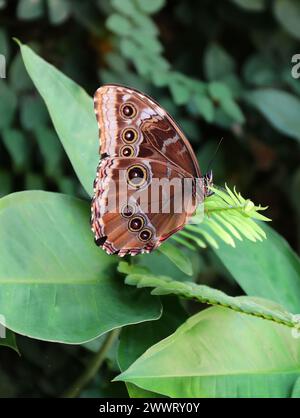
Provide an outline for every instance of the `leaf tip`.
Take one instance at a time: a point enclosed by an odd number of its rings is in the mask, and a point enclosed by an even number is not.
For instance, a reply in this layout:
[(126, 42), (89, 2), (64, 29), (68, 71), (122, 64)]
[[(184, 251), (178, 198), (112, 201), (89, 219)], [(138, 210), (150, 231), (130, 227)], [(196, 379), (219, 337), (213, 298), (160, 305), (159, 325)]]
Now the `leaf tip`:
[(110, 381), (114, 383), (115, 382), (124, 381), (123, 377), (124, 373), (120, 373), (120, 374), (113, 378), (113, 379)]
[(19, 47), (22, 47), (23, 44), (22, 43), (17, 37), (12, 37), (12, 40), (17, 43)]

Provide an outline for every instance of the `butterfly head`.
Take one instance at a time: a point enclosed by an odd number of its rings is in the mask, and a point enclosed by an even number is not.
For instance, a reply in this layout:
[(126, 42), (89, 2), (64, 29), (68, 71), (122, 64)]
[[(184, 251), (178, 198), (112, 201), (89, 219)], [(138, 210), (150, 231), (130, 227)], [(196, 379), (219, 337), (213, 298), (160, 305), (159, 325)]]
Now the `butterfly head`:
[(213, 193), (210, 188), (211, 187), (213, 186), (213, 174), (212, 170), (209, 170), (203, 177), (204, 187), (204, 191), (205, 197), (207, 197), (213, 194)]

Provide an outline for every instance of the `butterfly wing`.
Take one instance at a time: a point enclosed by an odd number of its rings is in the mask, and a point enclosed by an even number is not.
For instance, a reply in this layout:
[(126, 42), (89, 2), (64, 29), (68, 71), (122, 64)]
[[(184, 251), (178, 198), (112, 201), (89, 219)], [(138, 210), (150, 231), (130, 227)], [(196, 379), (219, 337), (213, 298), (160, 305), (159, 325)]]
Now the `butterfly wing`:
[[(100, 148), (100, 154), (104, 156), (120, 156), (124, 150), (124, 145), (132, 146), (134, 152), (134, 156), (141, 158), (151, 158), (157, 160), (169, 161), (183, 172), (195, 178), (200, 178), (201, 174), (196, 157), (190, 144), (180, 129), (170, 115), (153, 100), (149, 97), (135, 90), (120, 86), (114, 85), (106, 85), (99, 88), (96, 92), (94, 98), (94, 106), (99, 128)], [(125, 112), (131, 109), (133, 113), (126, 116)]]
[[(92, 204), (92, 227), (95, 237), (96, 243), (101, 246), (110, 254), (117, 253), (120, 257), (129, 254), (134, 255), (142, 252), (149, 252), (156, 248), (166, 239), (185, 225), (189, 217), (194, 213), (196, 206), (196, 199), (192, 196), (193, 178), (186, 178), (172, 167), (161, 161), (145, 159), (114, 157), (116, 158), (107, 158), (102, 161), (95, 184), (95, 193)], [(144, 170), (143, 175), (139, 177), (139, 188), (127, 175), (134, 169)], [(181, 198), (185, 191), (185, 199)], [(172, 187), (168, 187), (171, 182)]]
[[(197, 207), (198, 201), (193, 188), (194, 177), (200, 177), (200, 171), (194, 154), (187, 140), (168, 114), (149, 98), (134, 90), (119, 86), (109, 85), (99, 88), (95, 95), (95, 110), (100, 131), (100, 152), (102, 159), (99, 165), (94, 185), (95, 194), (92, 203), (91, 221), (96, 243), (110, 254), (116, 253), (121, 256), (128, 254), (134, 255), (143, 252), (150, 252), (166, 239), (184, 226)], [(174, 184), (165, 190), (162, 185), (154, 187), (156, 183), (166, 180)]]

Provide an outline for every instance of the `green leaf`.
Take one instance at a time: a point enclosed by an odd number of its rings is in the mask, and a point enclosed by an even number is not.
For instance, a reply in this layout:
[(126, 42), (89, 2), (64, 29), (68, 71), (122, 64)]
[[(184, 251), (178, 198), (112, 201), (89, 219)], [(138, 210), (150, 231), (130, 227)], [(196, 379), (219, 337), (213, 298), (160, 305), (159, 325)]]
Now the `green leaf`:
[(13, 91), (5, 81), (1, 80), (0, 83), (0, 98), (1, 96), (0, 105), (0, 130), (9, 127), (13, 121), (17, 105), (17, 99), (15, 94)]
[(47, 0), (48, 9), (50, 21), (52, 24), (57, 25), (62, 23), (70, 16), (71, 10), (71, 4), (69, 0)]
[(222, 77), (222, 81), (230, 90), (233, 98), (236, 99), (240, 98), (240, 97), (243, 92), (244, 87), (241, 80), (237, 74), (233, 73), (228, 73), (230, 74), (225, 75)]
[(240, 109), (233, 99), (232, 93), (229, 89), (226, 84), (216, 81), (209, 83), (208, 88), (209, 93), (213, 99), (219, 103), (223, 111), (235, 121), (239, 123), (243, 123), (245, 119)]
[(15, 334), (11, 331), (9, 329), (5, 329), (0, 323), (0, 346), (8, 347), (12, 349), (20, 355), (20, 354), (19, 350), (17, 346)]
[(117, 257), (108, 256), (95, 246), (89, 227), (89, 205), (78, 199), (59, 194), (43, 192), (21, 192), (0, 199), (0, 311), (6, 318), (6, 327), (20, 333), (38, 339), (71, 343), (81, 343), (94, 338), (112, 329), (126, 325), (160, 318), (160, 305), (157, 299), (149, 296), (147, 292), (141, 292), (125, 286), (116, 273)]
[(262, 89), (258, 90), (255, 90), (246, 94), (244, 98), (264, 115), (274, 128), (287, 135), (300, 141), (300, 121), (299, 117), (300, 111), (300, 100), (291, 94), (286, 92), (274, 89)]
[[(10, 55), (10, 48), (7, 37), (6, 31), (2, 29), (0, 29), (0, 54), (4, 56), (5, 58), (6, 63), (8, 62)], [(1, 71), (0, 74), (2, 74)]]
[[(243, 70), (243, 74), (246, 81), (251, 84), (258, 86), (262, 86), (271, 85), (276, 82), (278, 78), (278, 73), (277, 75), (276, 69), (271, 61), (267, 57), (259, 55), (260, 54), (255, 54), (248, 59), (245, 64)], [(290, 77), (290, 71), (289, 73), (289, 79)]]
[(6, 0), (0, 0), (0, 9), (3, 9), (6, 5)]
[(28, 46), (20, 45), (22, 56), (27, 70), (42, 97), (45, 101), (56, 131), (65, 149), (77, 175), (83, 186), (90, 196), (93, 192), (93, 178), (95, 177), (96, 169), (99, 160), (98, 151), (98, 132), (97, 125), (93, 110), (93, 101), (82, 88), (37, 55)]
[(152, 14), (157, 12), (162, 8), (165, 6), (166, 1), (164, 0), (150, 0), (152, 1), (146, 0), (135, 0), (140, 9), (144, 12), (148, 14)]
[(8, 129), (3, 131), (2, 135), (3, 141), (13, 161), (14, 170), (18, 171), (18, 172), (25, 169), (27, 165), (29, 156), (29, 151), (28, 142), (22, 131), (20, 131), (13, 129)]
[(287, 32), (296, 38), (300, 40), (300, 24), (299, 26), (300, 18), (300, 5), (298, 0), (274, 0), (274, 13), (278, 21)]
[(25, 96), (21, 99), (20, 110), (20, 118), (22, 126), (26, 130), (33, 130), (41, 126), (45, 125), (48, 121), (48, 114), (44, 104), (40, 97)]
[[(229, 296), (223, 292), (205, 285), (200, 285), (186, 281), (182, 282), (174, 280), (170, 277), (159, 275), (153, 275), (132, 269), (124, 281), (128, 284), (137, 286), (138, 288), (151, 287), (155, 288), (151, 293), (155, 295), (167, 295), (171, 294), (178, 295), (185, 298), (198, 300), (202, 303), (214, 305), (221, 305), (248, 315), (258, 316), (268, 320), (283, 324), (292, 328), (298, 323), (295, 319), (294, 315), (288, 312), (280, 305), (266, 299), (252, 298), (244, 296), (234, 297)], [(124, 271), (124, 267), (121, 269)]]
[(186, 254), (180, 250), (180, 249), (169, 242), (165, 242), (160, 246), (158, 250), (163, 254), (181, 270), (181, 271), (190, 276), (193, 274), (193, 270), (190, 258), (188, 258)]
[(121, 39), (120, 46), (122, 53), (126, 58), (132, 59), (136, 54), (137, 46), (135, 42), (129, 39), (125, 38), (123, 39)]
[(131, 36), (135, 41), (136, 43), (142, 47), (144, 52), (147, 51), (147, 53), (160, 54), (163, 50), (162, 46), (158, 40), (155, 36), (151, 36), (142, 29), (135, 29), (131, 30)]
[(123, 16), (116, 13), (111, 15), (110, 15), (106, 22), (106, 25), (108, 29), (115, 33), (119, 35), (129, 35), (131, 31), (132, 28), (129, 20)]
[[(97, 13), (96, 4), (90, 1), (76, 1), (76, 6), (72, 8), (72, 16), (76, 23), (76, 21), (92, 35), (98, 38), (102, 37), (104, 32), (104, 27), (101, 20), (101, 24), (99, 24), (99, 14)], [(110, 5), (105, 1), (104, 3), (108, 6)], [(74, 3), (74, 0), (71, 1)], [(110, 9), (111, 12), (111, 8)]]
[(235, 64), (232, 58), (223, 48), (223, 47), (215, 43), (210, 43), (207, 47), (204, 54), (204, 72), (207, 79), (212, 81), (221, 79), (225, 76), (233, 72), (235, 68)]
[(62, 178), (58, 179), (58, 187), (60, 192), (66, 194), (76, 196), (76, 193), (78, 189), (78, 185), (74, 178), (70, 177), (60, 177)]
[(10, 83), (14, 90), (18, 92), (22, 92), (32, 88), (33, 86), (32, 82), (27, 73), (20, 53), (18, 53), (14, 58), (11, 64), (9, 73)]
[[(152, 66), (153, 66), (147, 55), (143, 53), (140, 54), (136, 52), (132, 58), (134, 64), (138, 72), (142, 77), (147, 78), (148, 78), (152, 70)], [(139, 45), (135, 44), (135, 48), (137, 49)]]
[[(123, 328), (120, 337), (120, 342), (118, 350), (118, 362), (122, 371), (126, 369), (144, 353), (149, 348), (154, 344), (173, 333), (186, 319), (187, 315), (176, 298), (172, 297), (162, 297), (163, 305), (163, 313), (161, 318), (156, 321), (150, 321), (145, 323)], [(159, 396), (152, 393), (145, 393), (139, 388), (129, 383), (127, 387), (130, 397), (155, 397)]]
[(143, 31), (149, 35), (149, 36), (154, 35), (158, 35), (159, 32), (157, 27), (155, 23), (152, 18), (142, 12), (137, 11), (136, 9), (135, 13), (131, 14), (130, 17), (136, 27), (143, 29)]
[(237, 242), (234, 250), (220, 241), (218, 250), (214, 250), (216, 254), (243, 290), (249, 295), (262, 297), (270, 299), (282, 305), (291, 312), (296, 313), (300, 312), (300, 260), (283, 238), (272, 229), (263, 223), (261, 226), (266, 233), (267, 239), (260, 242), (253, 243), (247, 240)]
[(264, 10), (266, 5), (266, 0), (230, 0), (239, 6), (247, 10), (247, 11), (251, 11), (255, 12)]
[(112, 5), (117, 11), (130, 17), (136, 13), (136, 5), (134, 1), (135, 0), (111, 0), (111, 3)]
[(114, 72), (122, 74), (129, 71), (127, 62), (125, 58), (119, 54), (114, 52), (113, 52), (106, 54), (106, 62), (109, 66)]
[(64, 153), (62, 146), (54, 131), (48, 128), (49, 127), (39, 126), (34, 131), (36, 139), (38, 143), (40, 151), (43, 157), (45, 170), (47, 176), (52, 177), (57, 179), (61, 178), (61, 164)]
[(219, 397), (289, 397), (296, 380), (299, 375), (300, 353), (300, 340), (293, 338), (289, 329), (281, 325), (244, 315), (219, 307), (214, 307), (203, 311), (190, 318), (173, 334), (164, 340), (153, 346), (148, 350), (124, 372), (115, 379), (133, 383), (144, 389), (160, 393), (171, 397), (192, 398)]
[(199, 205), (193, 219), (193, 224), (187, 224), (184, 229), (177, 234), (192, 240), (203, 249), (206, 245), (205, 240), (214, 248), (220, 247), (214, 237), (218, 237), (229, 245), (235, 247), (235, 238), (242, 241), (243, 237), (254, 242), (261, 241), (266, 238), (265, 231), (253, 220), (267, 221), (271, 220), (260, 213), (260, 211), (267, 209), (260, 206), (256, 206), (250, 199), (245, 199), (234, 188), (233, 192), (225, 183), (225, 190), (214, 187), (210, 187), (213, 194), (204, 200), (204, 205)]
[(293, 389), (291, 397), (294, 398), (300, 398), (300, 378), (299, 376), (295, 383), (293, 387)]
[(232, 97), (231, 92), (227, 86), (223, 83), (218, 81), (213, 81), (208, 84), (208, 91), (212, 98), (217, 101), (220, 101), (221, 103), (225, 100), (231, 99)]
[(282, 79), (290, 88), (296, 95), (300, 96), (300, 86), (299, 79), (297, 78), (291, 77), (291, 72), (290, 68), (286, 68), (282, 73)]
[(29, 172), (27, 173), (26, 174), (25, 181), (25, 185), (24, 189), (27, 190), (41, 190), (45, 188), (45, 181), (44, 177), (39, 174)]
[(150, 347), (154, 344), (173, 333), (187, 318), (187, 313), (184, 311), (177, 298), (168, 296), (163, 298), (163, 313), (160, 319), (156, 321), (150, 321), (146, 323), (129, 326), (123, 328), (120, 337), (120, 341), (118, 353), (118, 360), (121, 370), (125, 370)]
[[(192, 272), (192, 276), (183, 272), (182, 269), (177, 266), (177, 261), (174, 262), (164, 254), (160, 250), (160, 248), (145, 257), (136, 258), (135, 262), (139, 266), (145, 267), (147, 268), (146, 272), (156, 275), (160, 275), (163, 271), (165, 275), (171, 277), (176, 280), (183, 281), (196, 279), (201, 268), (203, 261), (201, 255), (194, 251), (192, 253), (181, 246), (177, 249), (183, 254), (184, 259), (189, 259), (188, 265), (184, 267), (188, 273)], [(173, 239), (170, 243), (171, 245), (175, 242)]]
[(17, 17), (20, 19), (29, 20), (38, 18), (42, 16), (44, 12), (44, 5), (43, 0), (19, 0), (19, 2), (17, 8)]
[(170, 77), (169, 82), (169, 87), (173, 97), (174, 102), (178, 105), (182, 105), (188, 103), (190, 96), (191, 96), (191, 92), (188, 87), (184, 80), (179, 79), (178, 74), (174, 74), (176, 75)]
[(193, 101), (195, 104), (195, 106), (198, 111), (203, 118), (209, 123), (213, 122), (214, 118), (214, 106), (211, 100), (206, 96), (198, 94), (194, 96)]
[(235, 122), (239, 123), (243, 123), (245, 122), (245, 118), (242, 112), (239, 107), (235, 102), (234, 100), (230, 99), (226, 99), (222, 101), (222, 108), (226, 114), (232, 118)]
[(13, 184), (12, 180), (13, 180), (12, 174), (8, 171), (0, 169), (0, 197), (1, 197), (11, 192), (13, 188)]

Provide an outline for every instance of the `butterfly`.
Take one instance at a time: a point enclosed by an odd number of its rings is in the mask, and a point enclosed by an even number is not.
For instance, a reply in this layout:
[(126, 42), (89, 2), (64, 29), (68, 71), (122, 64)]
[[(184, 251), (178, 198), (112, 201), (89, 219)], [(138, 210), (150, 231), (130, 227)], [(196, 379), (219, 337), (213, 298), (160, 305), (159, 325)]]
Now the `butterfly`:
[(95, 237), (95, 243), (109, 254), (116, 254), (122, 257), (128, 254), (133, 255), (151, 252), (172, 235), (184, 227), (194, 213), (198, 205), (210, 192), (209, 187), (212, 183), (212, 172), (202, 176), (196, 157), (189, 142), (171, 116), (157, 103), (147, 95), (134, 89), (119, 85), (110, 84), (99, 87), (94, 96), (94, 107), (99, 129), (100, 149), (100, 159), (94, 184), (94, 194), (91, 205), (91, 228)]

